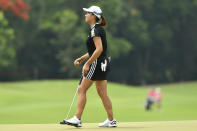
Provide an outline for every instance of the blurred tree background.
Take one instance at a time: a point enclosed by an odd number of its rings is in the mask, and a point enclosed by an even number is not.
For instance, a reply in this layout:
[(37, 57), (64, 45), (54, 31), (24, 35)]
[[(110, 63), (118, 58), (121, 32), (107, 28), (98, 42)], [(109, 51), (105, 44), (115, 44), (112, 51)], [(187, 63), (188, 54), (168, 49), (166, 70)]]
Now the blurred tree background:
[(101, 7), (108, 22), (108, 26), (106, 27), (108, 43), (108, 53), (112, 58), (111, 71), (109, 75), (109, 80), (119, 82), (130, 84), (148, 84), (170, 82), (180, 81), (197, 80), (197, 36), (197, 0), (106, 0), (41, 0), (0, 0), (0, 81), (17, 80), (46, 79), (53, 78), (80, 78), (81, 68), (75, 68), (73, 65), (73, 60), (86, 52), (86, 40), (89, 27), (84, 21), (84, 14), (82, 7), (88, 7), (92, 5), (97, 5)]

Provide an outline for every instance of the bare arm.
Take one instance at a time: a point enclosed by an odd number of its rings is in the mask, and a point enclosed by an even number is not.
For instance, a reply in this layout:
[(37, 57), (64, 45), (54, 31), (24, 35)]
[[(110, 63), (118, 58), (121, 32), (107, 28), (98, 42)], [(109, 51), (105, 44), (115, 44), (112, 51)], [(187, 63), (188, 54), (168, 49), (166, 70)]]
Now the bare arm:
[(77, 66), (78, 66), (85, 60), (89, 58), (89, 53), (87, 53), (85, 54), (79, 58), (78, 58), (74, 61), (74, 65)]
[(87, 53), (85, 54), (79, 58), (83, 61), (89, 58), (89, 53)]
[(86, 74), (88, 72), (89, 68), (90, 65), (99, 57), (103, 50), (102, 42), (100, 37), (94, 37), (93, 40), (96, 48), (93, 54), (92, 55), (87, 61), (84, 65), (82, 70), (82, 74)]
[(103, 50), (101, 38), (99, 37), (95, 37), (93, 38), (95, 45), (96, 49), (92, 55), (88, 60), (86, 63), (88, 65), (92, 64), (95, 60), (99, 57)]

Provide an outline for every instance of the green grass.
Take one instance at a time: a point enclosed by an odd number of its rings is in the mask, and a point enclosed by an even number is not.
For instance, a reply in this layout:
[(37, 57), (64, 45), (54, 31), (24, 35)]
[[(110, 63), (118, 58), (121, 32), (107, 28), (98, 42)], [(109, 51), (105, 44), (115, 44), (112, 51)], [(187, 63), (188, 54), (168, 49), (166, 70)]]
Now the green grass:
[(99, 130), (100, 131), (123, 131), (196, 131), (197, 127), (197, 120), (191, 120), (187, 121), (183, 120), (185, 121), (170, 121), (144, 122), (118, 122), (118, 124), (117, 128), (101, 128), (97, 126), (99, 124), (97, 123), (83, 123), (83, 126), (79, 128), (76, 128), (71, 126), (56, 124), (0, 124), (0, 130), (3, 131), (71, 131), (75, 130), (86, 131), (90, 130), (93, 131)]
[[(121, 122), (146, 121), (159, 121), (182, 120), (197, 120), (197, 82), (188, 82), (186, 83), (180, 83), (161, 85), (157, 85), (145, 87), (135, 88), (137, 87), (113, 83), (108, 83), (108, 93), (113, 103), (114, 115), (117, 120)], [(47, 123), (57, 123), (64, 119), (70, 105), (78, 84), (78, 80), (42, 80), (38, 81), (12, 82), (4, 82), (0, 83), (0, 124), (4, 124), (35, 123), (39, 124), (40, 123), (44, 124)], [(96, 92), (95, 85), (94, 85), (88, 90), (87, 97), (87, 102), (85, 110), (83, 116), (83, 122), (89, 123), (92, 122), (98, 122), (102, 121), (106, 118), (106, 114), (99, 97)], [(154, 87), (160, 86), (163, 94), (162, 106), (162, 110), (158, 110), (155, 108), (150, 112), (146, 112), (144, 109), (144, 103), (147, 95), (147, 91), (150, 87)], [(76, 100), (72, 111), (70, 116), (73, 116), (76, 110)]]

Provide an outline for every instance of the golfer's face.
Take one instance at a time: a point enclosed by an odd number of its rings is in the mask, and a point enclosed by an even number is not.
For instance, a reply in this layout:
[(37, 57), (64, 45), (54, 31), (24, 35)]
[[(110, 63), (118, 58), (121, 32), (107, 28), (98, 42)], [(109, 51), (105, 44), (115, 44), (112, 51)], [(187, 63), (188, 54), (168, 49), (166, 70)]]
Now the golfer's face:
[(91, 21), (93, 18), (93, 14), (89, 12), (86, 12), (85, 16), (85, 20), (87, 23)]

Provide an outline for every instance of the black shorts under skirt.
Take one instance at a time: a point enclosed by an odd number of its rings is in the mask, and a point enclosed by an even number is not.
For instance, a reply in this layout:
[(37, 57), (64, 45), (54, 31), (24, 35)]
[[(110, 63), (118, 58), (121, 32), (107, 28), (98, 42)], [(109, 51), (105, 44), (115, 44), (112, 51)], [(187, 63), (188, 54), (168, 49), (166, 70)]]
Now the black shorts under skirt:
[(86, 74), (85, 77), (90, 80), (96, 81), (97, 80), (107, 80), (107, 75), (110, 69), (110, 58), (105, 58), (103, 59), (96, 59), (90, 66), (89, 70)]

